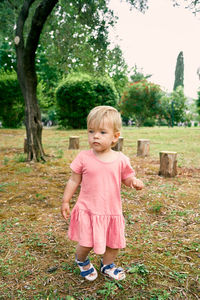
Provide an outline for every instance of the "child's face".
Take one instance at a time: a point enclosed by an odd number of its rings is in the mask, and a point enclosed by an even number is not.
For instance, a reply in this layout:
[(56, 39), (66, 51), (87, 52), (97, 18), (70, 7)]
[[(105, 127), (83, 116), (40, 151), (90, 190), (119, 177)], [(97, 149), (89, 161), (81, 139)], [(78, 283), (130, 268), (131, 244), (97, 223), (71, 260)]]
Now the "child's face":
[(112, 124), (106, 119), (105, 119), (101, 121), (99, 128), (97, 128), (94, 126), (94, 122), (91, 122), (91, 124), (89, 124), (88, 131), (88, 140), (91, 148), (96, 152), (106, 152), (110, 150), (113, 143), (116, 143), (119, 137), (120, 133), (118, 132), (114, 132), (114, 130)]

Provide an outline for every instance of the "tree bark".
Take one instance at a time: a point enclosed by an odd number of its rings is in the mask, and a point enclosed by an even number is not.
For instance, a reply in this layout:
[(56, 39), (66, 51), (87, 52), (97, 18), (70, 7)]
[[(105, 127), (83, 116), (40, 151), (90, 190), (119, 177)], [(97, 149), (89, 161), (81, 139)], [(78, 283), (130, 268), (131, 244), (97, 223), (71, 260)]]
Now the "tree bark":
[(18, 18), (16, 30), (15, 43), (17, 59), (17, 72), (18, 78), (22, 92), (25, 102), (25, 120), (27, 140), (27, 148), (28, 160), (35, 160), (33, 161), (45, 160), (45, 155), (42, 144), (42, 128), (41, 115), (36, 94), (37, 84), (37, 77), (35, 69), (35, 55), (39, 40), (40, 35), (42, 31), (43, 26), (48, 16), (51, 12), (58, 1), (59, 0), (45, 0), (41, 1), (35, 11), (32, 21), (31, 27), (25, 44), (24, 39), (23, 33), (24, 29), (24, 26), (29, 14), (29, 10), (31, 6), (35, 0), (25, 0), (21, 10)]
[(25, 154), (28, 153), (27, 140), (27, 138), (24, 138), (24, 152)]
[(150, 141), (147, 139), (139, 139), (137, 142), (137, 156), (141, 156), (144, 157), (149, 156), (150, 145)]
[(160, 166), (159, 175), (161, 175), (165, 177), (173, 177), (177, 175), (177, 153), (175, 152), (165, 151), (161, 151), (160, 154)]

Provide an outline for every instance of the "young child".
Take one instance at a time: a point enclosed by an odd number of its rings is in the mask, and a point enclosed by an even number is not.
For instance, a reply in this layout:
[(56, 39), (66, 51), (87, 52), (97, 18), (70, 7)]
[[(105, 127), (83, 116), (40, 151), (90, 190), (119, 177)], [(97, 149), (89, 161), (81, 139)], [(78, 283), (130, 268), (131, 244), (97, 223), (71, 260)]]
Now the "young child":
[(69, 238), (74, 241), (78, 242), (75, 260), (81, 271), (81, 275), (88, 280), (92, 281), (97, 278), (97, 271), (87, 257), (92, 248), (96, 254), (103, 254), (100, 270), (103, 274), (117, 280), (121, 280), (125, 278), (125, 273), (122, 268), (116, 267), (114, 263), (120, 249), (125, 247), (124, 224), (124, 218), (122, 214), (122, 206), (120, 194), (121, 182), (130, 187), (139, 190), (144, 186), (141, 180), (137, 179), (128, 159), (122, 152), (116, 152), (111, 149), (117, 142), (120, 135), (121, 123), (121, 118), (119, 113), (115, 108), (108, 106), (98, 106), (90, 111), (87, 119), (88, 139), (91, 149), (81, 151), (70, 165), (72, 172), (71, 176), (65, 188), (61, 210), (63, 217), (67, 220), (70, 214), (69, 202), (79, 185), (81, 184), (80, 194), (76, 203), (71, 213), (71, 218), (68, 233)]

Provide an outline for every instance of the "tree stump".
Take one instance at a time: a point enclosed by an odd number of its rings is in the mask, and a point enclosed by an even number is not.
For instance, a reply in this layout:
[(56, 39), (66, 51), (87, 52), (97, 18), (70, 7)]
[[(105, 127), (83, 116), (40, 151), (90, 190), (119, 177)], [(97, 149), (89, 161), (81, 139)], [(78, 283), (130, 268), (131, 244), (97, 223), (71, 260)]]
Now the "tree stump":
[(173, 177), (177, 175), (177, 152), (166, 151), (162, 151), (158, 154), (160, 154), (160, 166), (159, 175), (166, 177)]
[(137, 142), (137, 156), (141, 156), (144, 157), (149, 156), (150, 142), (148, 139), (139, 139)]
[(69, 139), (69, 148), (67, 149), (79, 149), (79, 136), (70, 136)]
[(27, 138), (24, 138), (24, 153), (28, 153), (28, 147)]
[(119, 137), (117, 144), (113, 147), (112, 146), (112, 150), (117, 151), (122, 151), (123, 147), (123, 142), (124, 138), (123, 137)]

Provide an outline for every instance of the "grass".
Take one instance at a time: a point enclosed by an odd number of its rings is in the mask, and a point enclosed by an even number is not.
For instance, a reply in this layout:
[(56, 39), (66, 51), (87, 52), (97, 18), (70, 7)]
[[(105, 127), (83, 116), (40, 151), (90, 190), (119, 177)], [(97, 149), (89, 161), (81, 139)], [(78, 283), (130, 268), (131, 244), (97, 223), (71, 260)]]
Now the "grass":
[[(92, 284), (83, 280), (79, 275), (79, 271), (74, 262), (75, 244), (67, 239), (66, 234), (68, 226), (60, 216), (60, 206), (65, 185), (70, 174), (69, 165), (79, 150), (68, 150), (69, 135), (80, 135), (80, 149), (88, 149), (86, 130), (70, 131), (61, 131), (50, 129), (43, 131), (43, 143), (45, 150), (48, 155), (46, 163), (26, 163), (23, 153), (24, 130), (0, 130), (0, 299), (72, 299), (92, 300), (97, 299), (148, 299), (152, 300), (179, 299), (199, 299), (200, 289), (200, 274), (199, 269), (200, 247), (200, 238), (199, 234), (200, 222), (199, 206), (200, 202), (200, 145), (199, 140), (200, 128), (125, 128), (122, 133), (124, 140), (123, 152), (129, 156), (139, 178), (145, 182), (145, 189), (139, 192), (122, 187), (123, 212), (125, 218), (127, 247), (121, 251), (117, 261), (127, 272), (126, 280), (120, 283), (106, 279), (99, 274), (98, 279)], [(165, 150), (176, 151), (178, 155), (178, 175), (174, 178), (165, 178), (158, 176), (159, 164), (159, 152)], [(137, 141), (141, 138), (150, 138), (150, 156), (144, 159), (136, 156), (137, 148)], [(95, 266), (99, 268), (99, 257), (92, 252), (91, 259)], [(72, 198), (71, 207), (73, 206), (77, 198), (77, 194)]]

